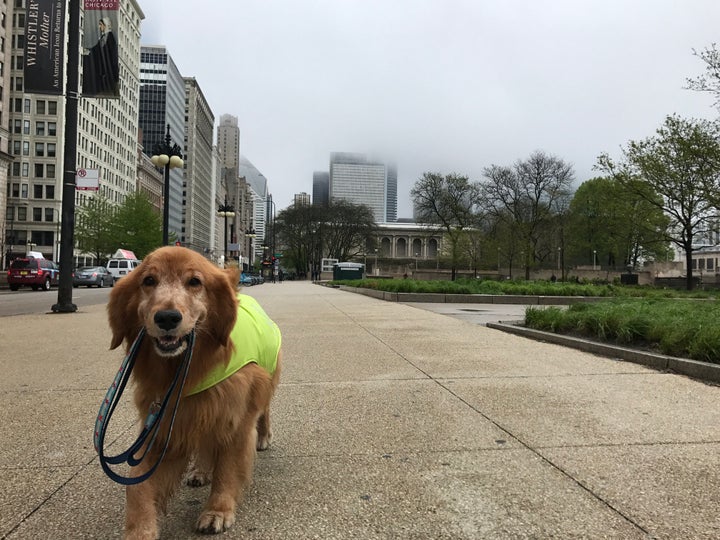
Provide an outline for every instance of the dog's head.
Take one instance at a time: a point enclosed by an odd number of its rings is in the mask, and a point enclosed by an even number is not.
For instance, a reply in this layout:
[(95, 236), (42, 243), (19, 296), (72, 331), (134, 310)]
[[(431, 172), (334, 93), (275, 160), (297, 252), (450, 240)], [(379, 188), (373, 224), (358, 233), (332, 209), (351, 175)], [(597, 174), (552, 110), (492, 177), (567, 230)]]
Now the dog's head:
[(108, 306), (109, 321), (112, 332), (111, 348), (116, 348), (125, 341), (132, 342), (142, 327), (146, 328), (147, 336), (152, 339), (155, 351), (162, 356), (171, 357), (181, 354), (187, 347), (187, 337), (194, 328), (199, 338), (208, 337), (219, 346), (226, 346), (237, 316), (237, 301), (236, 292), (239, 274), (237, 269), (221, 270), (195, 251), (173, 246), (160, 248), (149, 254), (136, 269), (116, 283), (110, 294)]

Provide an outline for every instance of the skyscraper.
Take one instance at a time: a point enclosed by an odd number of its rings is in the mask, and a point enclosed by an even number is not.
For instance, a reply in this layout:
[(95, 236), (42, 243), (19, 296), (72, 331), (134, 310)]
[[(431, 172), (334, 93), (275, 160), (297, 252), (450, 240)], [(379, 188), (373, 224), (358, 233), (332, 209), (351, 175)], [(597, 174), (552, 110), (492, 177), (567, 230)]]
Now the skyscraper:
[(329, 173), (324, 171), (315, 171), (313, 174), (313, 181), (312, 204), (319, 206), (327, 206), (329, 199)]
[[(185, 124), (185, 83), (165, 46), (142, 46), (140, 57), (140, 91), (139, 126), (143, 133), (144, 151), (147, 155), (152, 155), (154, 146), (165, 139), (168, 124), (172, 141), (182, 147), (184, 142)], [(174, 232), (179, 239), (182, 235), (182, 211), (183, 201), (182, 192), (184, 171), (178, 168), (170, 169), (170, 186), (169, 193), (163, 195), (169, 197), (169, 206), (168, 225), (170, 231)], [(187, 148), (182, 148), (184, 154)]]
[(196, 79), (188, 77), (185, 81), (187, 126), (185, 132), (185, 146), (187, 158), (183, 188), (183, 217), (181, 241), (185, 246), (203, 253), (209, 252), (211, 245), (211, 223), (215, 215), (213, 176), (213, 156), (214, 116)]
[(391, 218), (395, 221), (397, 214), (397, 173), (394, 167), (389, 168), (379, 160), (371, 159), (363, 154), (347, 153), (332, 153), (330, 161), (329, 184), (329, 200), (343, 199), (356, 204), (363, 204), (369, 207), (373, 212), (376, 222), (381, 223), (386, 222)]

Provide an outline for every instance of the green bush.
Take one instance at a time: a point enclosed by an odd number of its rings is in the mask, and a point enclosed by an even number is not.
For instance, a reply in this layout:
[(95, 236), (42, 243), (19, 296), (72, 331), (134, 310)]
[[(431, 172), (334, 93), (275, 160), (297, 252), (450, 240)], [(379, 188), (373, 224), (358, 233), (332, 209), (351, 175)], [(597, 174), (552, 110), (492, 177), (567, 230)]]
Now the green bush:
[(628, 298), (570, 305), (567, 309), (557, 308), (539, 308), (531, 307), (526, 310), (525, 323), (527, 327), (558, 333), (569, 333), (603, 341), (652, 349), (671, 356), (682, 357), (720, 364), (720, 327), (716, 322), (720, 316), (720, 306), (717, 302), (674, 299), (636, 299)]

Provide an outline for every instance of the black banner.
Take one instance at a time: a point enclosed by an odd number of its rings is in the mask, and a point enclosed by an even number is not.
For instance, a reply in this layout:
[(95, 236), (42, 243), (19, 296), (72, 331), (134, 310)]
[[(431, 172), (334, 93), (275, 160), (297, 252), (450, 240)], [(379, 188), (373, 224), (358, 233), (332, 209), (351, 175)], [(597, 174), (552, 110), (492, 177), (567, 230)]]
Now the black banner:
[(117, 28), (119, 5), (119, 0), (84, 0), (83, 47), (83, 74), (82, 93), (83, 97), (119, 98), (119, 68)]
[(65, 44), (65, 0), (27, 0), (25, 38), (24, 79), (24, 92), (29, 93), (37, 93), (58, 95), (64, 93), (64, 80), (63, 76), (65, 56), (64, 52)]

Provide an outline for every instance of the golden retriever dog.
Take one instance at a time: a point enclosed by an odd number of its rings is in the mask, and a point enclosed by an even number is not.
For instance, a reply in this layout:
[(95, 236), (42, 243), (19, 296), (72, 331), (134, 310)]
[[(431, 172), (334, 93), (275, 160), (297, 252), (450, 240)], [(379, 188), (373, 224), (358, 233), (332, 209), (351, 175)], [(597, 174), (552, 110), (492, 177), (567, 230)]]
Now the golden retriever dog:
[[(131, 539), (156, 539), (159, 534), (158, 516), (165, 511), (167, 499), (179, 484), (189, 465), (188, 484), (196, 486), (211, 482), (210, 495), (196, 523), (199, 533), (220, 533), (234, 524), (237, 505), (245, 488), (250, 483), (256, 450), (267, 449), (271, 440), (269, 405), (280, 376), (280, 331), (252, 298), (237, 293), (238, 270), (218, 268), (199, 254), (185, 248), (172, 246), (156, 249), (131, 273), (117, 282), (110, 294), (108, 313), (112, 336), (111, 349), (124, 343), (128, 349), (143, 326), (147, 333), (140, 347), (132, 374), (135, 387), (134, 402), (143, 421), (152, 404), (162, 401), (188, 348), (186, 337), (195, 330), (195, 342), (191, 362), (166, 453), (155, 472), (146, 481), (126, 487), (126, 512), (125, 537)], [(160, 425), (157, 441), (142, 463), (131, 469), (131, 476), (137, 477), (149, 470), (159, 457), (167, 435), (171, 414), (169, 410)], [(243, 367), (237, 368), (237, 355), (243, 355)], [(173, 394), (168, 406), (176, 402)]]

